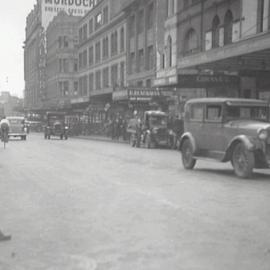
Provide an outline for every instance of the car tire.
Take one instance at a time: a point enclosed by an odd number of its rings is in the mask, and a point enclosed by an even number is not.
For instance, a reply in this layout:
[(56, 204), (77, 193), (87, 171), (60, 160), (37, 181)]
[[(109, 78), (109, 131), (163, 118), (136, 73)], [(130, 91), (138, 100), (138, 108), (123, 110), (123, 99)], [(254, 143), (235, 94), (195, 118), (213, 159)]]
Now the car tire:
[(253, 169), (255, 165), (255, 160), (254, 153), (248, 150), (243, 143), (238, 143), (234, 148), (231, 161), (236, 175), (241, 178), (249, 178), (251, 177), (253, 173)]
[(182, 148), (182, 163), (185, 169), (190, 170), (192, 170), (194, 167), (196, 163), (196, 159), (194, 159), (193, 154), (193, 148), (191, 144), (190, 140), (186, 139), (183, 143)]
[(60, 135), (60, 140), (63, 140), (63, 135)]

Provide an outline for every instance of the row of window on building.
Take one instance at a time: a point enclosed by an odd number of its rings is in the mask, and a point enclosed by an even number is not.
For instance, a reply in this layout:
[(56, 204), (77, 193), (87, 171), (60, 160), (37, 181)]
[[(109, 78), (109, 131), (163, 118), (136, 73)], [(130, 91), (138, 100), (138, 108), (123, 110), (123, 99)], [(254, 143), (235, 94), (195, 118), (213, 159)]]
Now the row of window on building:
[(83, 24), (83, 25), (79, 30), (79, 42), (80, 44), (87, 40), (93, 33), (101, 28), (101, 26), (108, 24), (109, 20), (109, 10), (108, 6), (105, 6), (102, 10), (98, 12), (91, 18), (90, 18), (88, 23)]
[(79, 69), (83, 69), (88, 67), (89, 66), (90, 67), (101, 62), (101, 60), (107, 60), (107, 59), (125, 51), (125, 31), (123, 26), (120, 30), (120, 40), (119, 37), (118, 30), (113, 31), (110, 36), (110, 41), (108, 36), (104, 37), (103, 39), (96, 42), (95, 45), (90, 46), (87, 50), (87, 48), (83, 51), (79, 53)]
[(65, 97), (71, 94), (75, 96), (79, 95), (80, 96), (86, 96), (92, 92), (111, 87), (115, 88), (116, 87), (123, 87), (125, 80), (125, 62), (120, 62), (122, 63), (112, 65), (110, 68), (106, 67), (101, 70), (97, 70), (94, 74), (93, 72), (86, 75), (81, 76), (78, 81), (73, 81), (73, 93), (71, 93), (71, 87), (72, 82), (65, 80), (58, 82), (58, 89), (60, 96)]

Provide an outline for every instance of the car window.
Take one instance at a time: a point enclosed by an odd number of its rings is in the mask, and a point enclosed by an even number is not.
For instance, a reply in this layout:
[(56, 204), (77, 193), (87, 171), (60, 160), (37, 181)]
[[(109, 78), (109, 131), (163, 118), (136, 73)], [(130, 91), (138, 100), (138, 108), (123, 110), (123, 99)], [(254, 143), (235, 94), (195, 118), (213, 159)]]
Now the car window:
[(217, 121), (221, 120), (221, 116), (222, 106), (220, 105), (207, 105), (206, 116), (206, 120), (213, 121)]
[(190, 120), (199, 121), (203, 121), (203, 104), (192, 104), (190, 108)]
[(228, 106), (227, 113), (228, 118), (231, 119), (243, 119), (267, 121), (268, 119), (268, 108), (266, 107), (259, 107), (249, 106), (251, 107), (246, 106), (240, 107), (232, 106)]

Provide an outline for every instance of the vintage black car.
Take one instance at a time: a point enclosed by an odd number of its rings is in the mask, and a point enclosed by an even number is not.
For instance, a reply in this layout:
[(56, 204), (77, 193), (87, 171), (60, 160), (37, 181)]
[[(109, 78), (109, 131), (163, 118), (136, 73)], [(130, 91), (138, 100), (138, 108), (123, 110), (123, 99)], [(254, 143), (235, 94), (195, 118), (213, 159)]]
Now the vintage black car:
[(269, 105), (266, 101), (247, 99), (221, 98), (204, 98), (202, 99), (194, 99), (187, 102), (185, 106), (184, 133), (181, 138), (180, 149), (182, 152), (182, 158), (183, 166), (187, 169), (193, 169), (197, 159), (209, 158), (223, 162), (231, 162), (236, 175), (243, 178), (247, 178), (251, 176), (254, 168), (270, 168), (270, 134), (269, 111)]
[(159, 146), (169, 146), (169, 142), (168, 117), (165, 112), (157, 111), (145, 111), (144, 115), (142, 120), (136, 119), (130, 121), (130, 123), (134, 122), (133, 132), (132, 127), (128, 127), (128, 131), (131, 135), (130, 134), (130, 139), (131, 145), (139, 147), (142, 145), (146, 146), (148, 148), (155, 148)]
[(68, 128), (65, 123), (65, 113), (61, 112), (47, 112), (46, 115), (46, 124), (44, 130), (44, 138), (46, 139), (50, 139), (52, 135), (53, 136), (59, 137), (61, 140), (64, 139), (68, 140)]

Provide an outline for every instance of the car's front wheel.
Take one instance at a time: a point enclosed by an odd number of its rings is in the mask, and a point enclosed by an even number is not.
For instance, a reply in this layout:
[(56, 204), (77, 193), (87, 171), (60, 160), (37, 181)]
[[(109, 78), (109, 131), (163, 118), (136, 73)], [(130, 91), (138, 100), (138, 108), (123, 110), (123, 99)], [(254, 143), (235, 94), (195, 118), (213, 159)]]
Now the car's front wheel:
[(232, 163), (234, 170), (235, 174), (239, 177), (244, 178), (248, 178), (252, 176), (253, 170), (255, 164), (255, 160), (254, 153), (248, 150), (243, 143), (238, 143), (235, 147), (233, 152), (232, 159)]
[(196, 163), (196, 159), (194, 159), (193, 155), (193, 151), (191, 143), (187, 138), (183, 143), (182, 148), (182, 161), (184, 168), (189, 170), (193, 169)]

